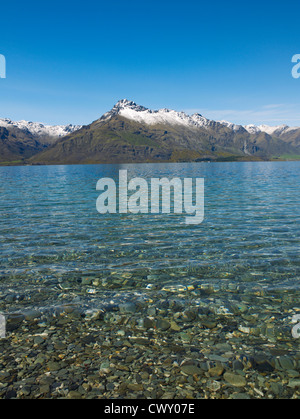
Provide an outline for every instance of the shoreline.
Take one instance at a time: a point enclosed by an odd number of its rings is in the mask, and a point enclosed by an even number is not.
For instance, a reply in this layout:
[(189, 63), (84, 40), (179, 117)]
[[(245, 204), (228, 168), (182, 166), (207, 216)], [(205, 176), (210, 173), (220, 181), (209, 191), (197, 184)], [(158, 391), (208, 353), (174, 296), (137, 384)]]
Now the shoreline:
[(269, 159), (264, 160), (260, 159), (242, 160), (227, 160), (214, 160), (192, 161), (156, 161), (134, 162), (102, 162), (66, 163), (35, 163), (31, 164), (26, 162), (15, 164), (11, 163), (4, 164), (0, 162), (0, 167), (23, 167), (56, 166), (74, 166), (97, 165), (131, 165), (154, 164), (184, 164), (191, 163), (189, 164), (202, 163), (265, 163), (288, 162), (295, 162), (300, 161), (300, 159)]

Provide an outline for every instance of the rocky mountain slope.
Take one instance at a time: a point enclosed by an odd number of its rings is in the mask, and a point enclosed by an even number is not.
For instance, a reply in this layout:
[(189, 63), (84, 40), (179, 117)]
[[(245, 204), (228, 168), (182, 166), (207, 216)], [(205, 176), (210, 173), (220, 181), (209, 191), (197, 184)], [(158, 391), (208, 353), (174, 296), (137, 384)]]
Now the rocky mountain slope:
[(0, 119), (0, 162), (18, 161), (29, 164), (66, 164), (160, 162), (193, 161), (269, 160), (285, 158), (300, 159), (300, 128), (291, 128), (285, 125), (276, 127), (248, 125), (246, 126), (238, 125), (225, 121), (212, 121), (197, 113), (192, 115), (167, 109), (151, 110), (125, 99), (119, 101), (113, 108), (88, 126), (52, 126), (23, 121), (15, 123), (7, 119)]
[[(268, 134), (273, 137), (281, 139), (287, 143), (298, 149), (298, 153), (300, 153), (300, 127), (290, 127), (287, 125), (272, 126), (264, 125), (255, 126), (257, 125), (250, 124), (243, 127), (251, 134), (255, 135), (259, 134), (263, 132)], [(220, 122), (229, 127), (233, 128), (233, 124), (225, 121)], [(235, 127), (240, 127), (239, 125), (235, 125)]]
[(288, 154), (295, 155), (297, 151), (296, 143), (291, 143), (283, 138), (276, 137), (259, 128), (255, 134), (245, 127), (228, 123), (224, 121), (219, 122), (210, 120), (197, 113), (191, 116), (184, 113), (166, 109), (153, 111), (126, 99), (120, 101), (108, 112), (91, 124), (80, 129), (56, 142), (55, 144), (31, 159), (32, 164), (113, 163), (148, 162), (200, 161), (205, 160), (219, 161), (226, 160), (268, 160)]
[(12, 162), (20, 163), (24, 162), (29, 158), (53, 144), (59, 139), (81, 128), (81, 126), (71, 125), (52, 126), (39, 123), (23, 121), (15, 122), (6, 118), (4, 119), (0, 119), (0, 163), (4, 164)]
[(0, 127), (0, 163), (20, 163), (43, 150), (45, 146), (34, 138), (31, 134), (26, 134), (22, 131), (17, 128), (13, 127), (9, 129), (4, 127)]

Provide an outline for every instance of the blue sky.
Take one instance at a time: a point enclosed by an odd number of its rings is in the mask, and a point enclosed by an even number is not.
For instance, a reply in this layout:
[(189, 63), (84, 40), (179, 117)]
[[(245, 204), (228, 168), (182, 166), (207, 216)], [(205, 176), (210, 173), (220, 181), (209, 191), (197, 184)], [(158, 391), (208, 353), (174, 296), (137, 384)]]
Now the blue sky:
[(199, 112), (212, 119), (224, 119), (237, 123), (256, 123), (300, 125), (300, 79), (291, 78), (292, 56), (300, 53), (299, 19), (300, 1), (252, 1), (247, 3), (239, 1), (174, 1), (165, 0), (146, 2), (133, 0), (108, 2), (100, 0), (35, 2), (29, 1), (2, 2), (0, 10), (0, 54), (5, 55), (7, 63), (7, 79), (0, 79), (0, 117), (8, 117), (14, 120), (22, 119), (53, 124), (77, 123), (87, 124), (96, 119), (113, 106), (119, 99), (126, 98), (153, 109), (170, 108), (190, 113)]

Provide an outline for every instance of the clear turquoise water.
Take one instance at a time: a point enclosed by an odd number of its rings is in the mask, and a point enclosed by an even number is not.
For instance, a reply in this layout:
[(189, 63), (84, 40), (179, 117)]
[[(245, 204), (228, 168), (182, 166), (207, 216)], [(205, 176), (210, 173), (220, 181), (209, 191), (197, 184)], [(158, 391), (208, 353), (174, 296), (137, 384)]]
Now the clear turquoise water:
[[(146, 288), (149, 282), (161, 288), (165, 285), (188, 285), (191, 278), (218, 287), (235, 284), (253, 289), (261, 288), (267, 290), (299, 290), (300, 210), (300, 162), (245, 162), (239, 163), (153, 164), (13, 167), (0, 167), (0, 246), (1, 250), (0, 289), (3, 295), (9, 290), (34, 296), (38, 286), (50, 289), (65, 281), (78, 284), (85, 277), (110, 279), (111, 274), (132, 273), (136, 277), (137, 287)], [(201, 225), (185, 225), (184, 215), (118, 214), (100, 215), (96, 210), (96, 200), (99, 194), (96, 190), (96, 183), (100, 177), (118, 178), (119, 169), (128, 169), (128, 177), (196, 177), (205, 178), (205, 219)], [(40, 305), (48, 305), (47, 301), (39, 301)], [(118, 291), (122, 299), (122, 286)]]
[[(174, 392), (176, 398), (223, 398), (240, 397), (237, 391), (252, 398), (299, 398), (300, 356), (300, 325), (295, 325), (300, 312), (299, 259), (300, 239), (300, 162), (226, 163), (115, 165), (0, 167), (0, 261), (0, 312), (7, 320), (7, 337), (0, 340), (3, 383), (0, 387), (0, 397), (7, 397), (12, 384), (23, 398), (26, 383), (30, 386), (30, 398), (40, 397), (43, 392), (37, 383), (51, 372), (53, 380), (63, 379), (64, 386), (51, 386), (51, 397), (67, 397), (70, 383), (94, 380), (92, 397), (156, 397), (160, 390)], [(102, 177), (118, 178), (119, 169), (128, 169), (128, 177), (205, 178), (205, 221), (198, 225), (186, 225), (184, 214), (99, 214), (96, 209), (97, 181)], [(121, 391), (120, 384), (138, 382), (137, 372), (145, 373), (144, 366), (155, 366), (143, 383), (143, 390)], [(244, 388), (232, 387), (227, 373), (235, 373)], [(98, 380), (101, 384), (112, 375), (114, 391), (107, 386), (98, 392)], [(49, 361), (54, 361), (59, 371), (49, 372)], [(127, 370), (114, 370), (115, 366), (124, 363)], [(211, 372), (211, 367), (217, 367), (219, 372)]]

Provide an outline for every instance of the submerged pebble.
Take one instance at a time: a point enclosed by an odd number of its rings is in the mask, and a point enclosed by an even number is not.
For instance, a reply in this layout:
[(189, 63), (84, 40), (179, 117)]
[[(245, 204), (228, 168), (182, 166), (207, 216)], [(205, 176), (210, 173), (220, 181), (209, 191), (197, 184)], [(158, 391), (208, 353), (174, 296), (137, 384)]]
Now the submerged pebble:
[[(293, 338), (292, 333), (282, 333), (281, 329), (292, 327), (292, 319), (297, 310), (295, 306), (298, 296), (297, 291), (284, 294), (264, 291), (264, 295), (251, 287), (239, 289), (233, 284), (218, 286), (203, 286), (200, 279), (186, 277), (193, 286), (171, 284), (161, 286), (150, 287), (146, 275), (114, 275), (104, 281), (92, 279), (95, 292), (90, 292), (89, 281), (71, 283), (64, 286), (64, 294), (55, 286), (46, 293), (41, 292), (35, 304), (25, 296), (22, 305), (18, 302), (5, 302), (7, 308), (16, 309), (7, 314), (7, 337), (0, 341), (0, 398), (7, 398), (165, 398), (170, 395), (174, 398), (299, 398), (300, 359), (297, 340)], [(122, 290), (123, 281), (134, 281)], [(160, 280), (158, 275), (150, 280)]]

